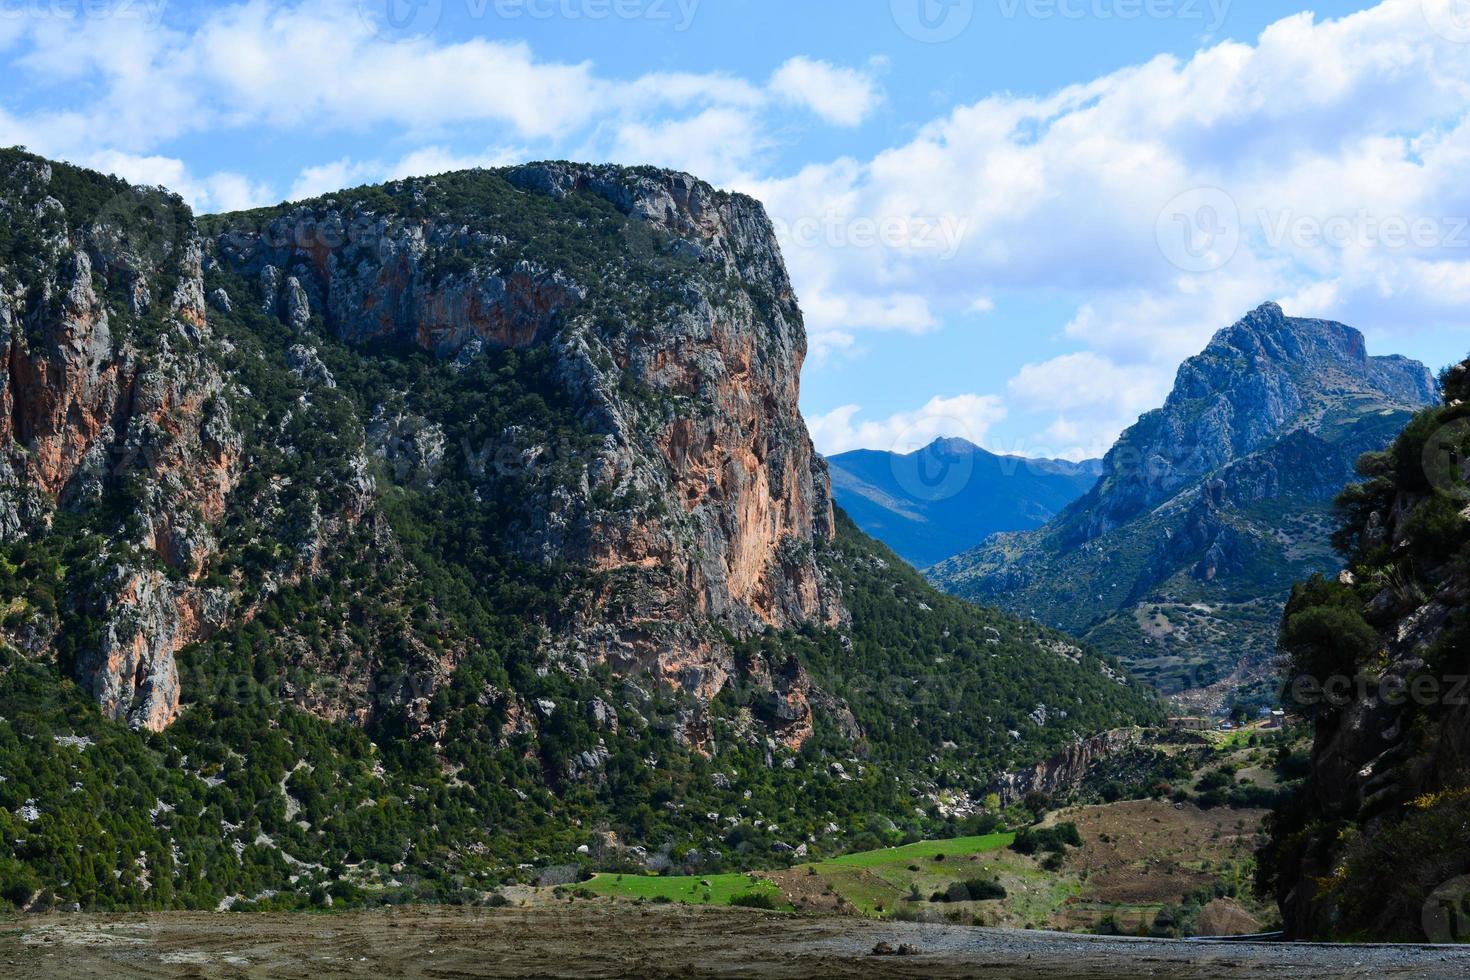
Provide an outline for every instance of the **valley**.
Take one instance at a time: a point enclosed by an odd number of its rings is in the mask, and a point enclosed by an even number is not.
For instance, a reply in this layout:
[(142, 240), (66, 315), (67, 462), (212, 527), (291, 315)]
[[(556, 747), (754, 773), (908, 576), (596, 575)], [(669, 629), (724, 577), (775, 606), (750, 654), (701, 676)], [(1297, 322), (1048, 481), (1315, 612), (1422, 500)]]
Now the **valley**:
[[(674, 973), (695, 948), (658, 933), (745, 936), (763, 970), (856, 966), (864, 942), (937, 976), (981, 962), (1078, 960), (1100, 977), (1141, 955), (1179, 972), (1245, 968), (1200, 946), (1128, 944), (1276, 930), (1298, 937), (1418, 936), (1416, 912), (1466, 864), (1451, 831), (1465, 809), (1462, 705), (1285, 701), (1285, 682), (1451, 673), (1465, 651), (1462, 470), (1431, 483), (1424, 459), (1464, 456), (1465, 369), (1437, 381), (1417, 361), (1369, 355), (1356, 329), (1260, 306), (1183, 364), (1170, 399), (1126, 431), (1102, 464), (1028, 463), (944, 439), (917, 453), (818, 455), (798, 405), (806, 328), (763, 205), (674, 171), (550, 162), (391, 181), (254, 211), (197, 216), (174, 194), (11, 149), (0, 151), (0, 342), (0, 903), (16, 917), (0, 958), (95, 974), (171, 968), (276, 975), (389, 968), (451, 974), (489, 955), (508, 971), (539, 970), (556, 932), (634, 923), (595, 956)], [(1339, 954), (1252, 946), (1256, 964), (1314, 975)], [(919, 571), (976, 510), (995, 524), (977, 546)], [(364, 933), (423, 921), (428, 967)], [(1402, 863), (1388, 907), (1376, 911), (1376, 877)], [(1413, 951), (1386, 950), (1373, 968), (1424, 967)], [(975, 485), (933, 491), (953, 471)]]

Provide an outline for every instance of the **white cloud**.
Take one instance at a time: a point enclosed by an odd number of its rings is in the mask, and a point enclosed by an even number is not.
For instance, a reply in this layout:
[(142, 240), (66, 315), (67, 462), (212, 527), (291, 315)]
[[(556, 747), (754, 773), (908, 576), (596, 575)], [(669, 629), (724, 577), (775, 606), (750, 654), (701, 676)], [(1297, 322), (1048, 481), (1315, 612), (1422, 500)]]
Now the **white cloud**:
[(805, 57), (794, 57), (779, 67), (771, 77), (770, 89), (779, 99), (806, 108), (831, 124), (850, 127), (860, 124), (877, 105), (881, 97), (877, 83), (869, 74)]
[(769, 146), (769, 139), (756, 116), (740, 109), (718, 107), (707, 109), (693, 117), (648, 122), (631, 120), (619, 127), (608, 156), (612, 161), (627, 164), (650, 164), (688, 171), (717, 184), (729, 184), (739, 181), (758, 154)]
[(1007, 384), (1008, 393), (1017, 405), (1032, 410), (1052, 408), (1062, 410), (1093, 407), (1107, 403), (1116, 403), (1126, 410), (1141, 409), (1157, 403), (1166, 392), (1157, 390), (1153, 373), (1143, 366), (1120, 366), (1093, 352), (1084, 351), (1060, 356), (1044, 362), (1025, 364)]
[(429, 38), (393, 40), (376, 34), (354, 0), (291, 4), (277, 0), (249, 0), (203, 10), (182, 30), (140, 19), (61, 17), (5, 22), (9, 44), (8, 79), (40, 95), (35, 106), (69, 105), (75, 108), (37, 108), (21, 116), (0, 117), (0, 135), (48, 155), (77, 159), (101, 146), (144, 156), (192, 133), (260, 127), (281, 132), (362, 133), (388, 128), (399, 141), (442, 145), (471, 125), (486, 128), (504, 145), (538, 144), (545, 152), (581, 146), (590, 158), (647, 152), (657, 158), (628, 161), (674, 163), (738, 177), (731, 160), (752, 160), (777, 128), (761, 119), (792, 95), (800, 75), (825, 84), (806, 100), (821, 119), (845, 126), (857, 120), (878, 97), (872, 80), (862, 72), (798, 58), (777, 76), (782, 86), (774, 88), (722, 73), (654, 72), (626, 79), (604, 75), (591, 63), (541, 59), (527, 43), (477, 38), (448, 43)]
[[(1388, 350), (1392, 333), (1434, 326), (1470, 330), (1470, 230), (1450, 240), (1470, 212), (1470, 47), (1433, 31), (1418, 0), (1386, 0), (1377, 7), (1332, 21), (1301, 13), (1272, 24), (1253, 43), (1219, 43), (1185, 59), (1162, 57), (1045, 95), (996, 95), (958, 108), (921, 128), (913, 139), (863, 160), (846, 159), (752, 186), (782, 221), (815, 216), (950, 219), (965, 231), (952, 255), (909, 247), (846, 248), (825, 244), (786, 252), (804, 302), (815, 295), (814, 347), (823, 348), (828, 333), (851, 343), (855, 330), (893, 328), (878, 317), (850, 317), (851, 310), (924, 309), (923, 330), (973, 314), (976, 293), (1074, 304), (1061, 332), (1086, 358), (1048, 364), (1055, 371), (1089, 364), (1125, 386), (1116, 404), (1084, 376), (1076, 379), (1090, 403), (1053, 407), (1052, 434), (1111, 437), (1170, 384), (1179, 360), (1200, 350), (1211, 335), (1266, 299), (1281, 299), (1289, 313), (1334, 317), (1364, 329), (1374, 350)], [(1442, 239), (1404, 245), (1386, 240), (1382, 221), (1437, 222)], [(1210, 253), (1230, 257), (1222, 267), (1200, 269), (1188, 252), (1208, 230), (1221, 230)], [(1221, 188), (1209, 215), (1193, 206), (1175, 212), (1181, 192)], [(1280, 232), (1305, 223), (1307, 228), (1348, 230), (1335, 243)], [(1024, 372), (1013, 385), (1024, 391), (1033, 379)]]
[(901, 453), (912, 452), (943, 436), (964, 438), (977, 445), (982, 445), (990, 429), (1006, 416), (1006, 408), (997, 396), (966, 394), (950, 398), (935, 397), (917, 410), (900, 412), (883, 419), (859, 421), (860, 405), (845, 405), (823, 415), (807, 420), (817, 450), (826, 456), (860, 448), (877, 449)]
[(1033, 439), (1036, 445), (1013, 447), (1018, 454), (1082, 459), (1102, 456), (1120, 430), (1135, 422), (1140, 414), (1161, 404), (1168, 391), (1167, 378), (1147, 364), (1121, 365), (1094, 351), (1082, 351), (1023, 366), (1007, 383), (1008, 401), (1015, 407), (1037, 413), (1052, 413), (1052, 422)]
[(194, 176), (182, 160), (160, 155), (139, 156), (112, 150), (102, 150), (78, 161), (82, 165), (123, 178), (133, 184), (162, 185), (182, 196), (197, 212), (244, 210), (270, 203), (274, 200), (270, 187), (239, 173), (223, 171), (203, 176)]
[(358, 161), (345, 157), (338, 160), (305, 168), (301, 171), (287, 195), (288, 200), (300, 200), (319, 196), (335, 190), (361, 185), (382, 177), (384, 170), (381, 164), (369, 161)]

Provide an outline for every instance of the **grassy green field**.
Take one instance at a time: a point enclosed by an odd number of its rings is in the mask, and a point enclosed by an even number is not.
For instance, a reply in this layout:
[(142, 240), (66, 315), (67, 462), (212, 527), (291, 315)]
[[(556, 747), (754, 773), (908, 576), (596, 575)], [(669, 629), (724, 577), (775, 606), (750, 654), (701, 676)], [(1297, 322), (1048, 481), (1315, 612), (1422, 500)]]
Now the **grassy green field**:
[(771, 894), (780, 905), (779, 891), (772, 883), (748, 874), (736, 873), (704, 876), (661, 876), (630, 874), (601, 874), (580, 885), (595, 894), (624, 899), (667, 900), (688, 904), (728, 905), (733, 897), (751, 894)]
[(871, 868), (898, 863), (905, 864), (942, 855), (959, 857), (999, 850), (1008, 846), (1014, 839), (1014, 833), (996, 833), (982, 836), (923, 841), (900, 846), (845, 855), (819, 862), (815, 865), (819, 872), (828, 868)]
[[(850, 854), (795, 867), (796, 872), (813, 877), (866, 915), (889, 915), (910, 892), (911, 885), (932, 890), (975, 871), (974, 858), (1005, 849), (1015, 837), (1011, 832), (990, 835), (925, 841), (888, 848)], [(597, 895), (627, 900), (668, 901), (690, 904), (727, 905), (733, 897), (751, 894), (770, 894), (779, 908), (792, 909), (772, 882), (747, 873), (695, 876), (661, 876), (630, 874), (599, 874), (581, 886)]]

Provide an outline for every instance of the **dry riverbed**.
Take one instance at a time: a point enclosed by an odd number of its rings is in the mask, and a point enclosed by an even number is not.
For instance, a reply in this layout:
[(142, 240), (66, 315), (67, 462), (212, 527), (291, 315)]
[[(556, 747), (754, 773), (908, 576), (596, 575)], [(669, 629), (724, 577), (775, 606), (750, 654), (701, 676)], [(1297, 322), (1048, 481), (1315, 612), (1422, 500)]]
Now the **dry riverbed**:
[[(841, 976), (1058, 978), (1191, 977), (1462, 977), (1470, 975), (1470, 949), (1206, 944), (1071, 936), (1053, 933), (774, 914), (748, 910), (578, 902), (569, 906), (490, 911), (422, 908), (320, 915), (176, 913), (114, 916), (62, 915), (0, 919), (0, 976), (47, 978), (218, 977), (238, 978), (433, 977), (788, 977)], [(874, 956), (878, 943), (913, 946), (915, 955)]]

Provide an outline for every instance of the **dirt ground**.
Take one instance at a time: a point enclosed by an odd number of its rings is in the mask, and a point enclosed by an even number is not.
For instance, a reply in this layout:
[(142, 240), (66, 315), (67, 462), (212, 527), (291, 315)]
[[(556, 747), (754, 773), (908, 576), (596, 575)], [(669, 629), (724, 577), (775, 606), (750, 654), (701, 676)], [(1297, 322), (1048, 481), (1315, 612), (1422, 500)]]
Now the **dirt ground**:
[[(1203, 810), (1191, 804), (1179, 806), (1167, 801), (1146, 800), (1068, 809), (1051, 816), (1050, 821), (1075, 821), (1084, 844), (1069, 854), (1064, 869), (1082, 879), (1081, 891), (1074, 903), (1054, 914), (1048, 925), (1070, 931), (1091, 928), (1101, 906), (1119, 907), (1144, 906), (1136, 915), (1151, 922), (1154, 906), (1177, 903), (1194, 889), (1213, 887), (1217, 881), (1243, 874), (1249, 866), (1266, 811), (1222, 808)], [(1117, 917), (1125, 926), (1137, 925), (1121, 910)]]
[[(1470, 949), (1235, 945), (1077, 937), (1037, 931), (1016, 931), (765, 913), (748, 910), (578, 902), (567, 907), (508, 910), (401, 909), (321, 915), (176, 913), (147, 915), (11, 917), (0, 921), (0, 977), (63, 978), (221, 977), (325, 980), (329, 978), (602, 977), (881, 977), (1130, 978), (1143, 976), (1208, 978), (1281, 977), (1463, 977), (1470, 974)], [(915, 947), (916, 956), (873, 956), (879, 942)]]

